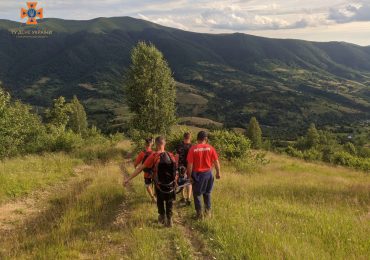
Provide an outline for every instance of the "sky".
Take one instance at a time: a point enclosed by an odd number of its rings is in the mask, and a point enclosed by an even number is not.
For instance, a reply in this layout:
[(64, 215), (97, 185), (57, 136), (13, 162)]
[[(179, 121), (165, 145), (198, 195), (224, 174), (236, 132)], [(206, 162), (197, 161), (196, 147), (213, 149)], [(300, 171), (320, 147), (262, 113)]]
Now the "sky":
[[(362, 45), (370, 45), (370, 0), (245, 0), (179, 0), (175, 1), (163, 0), (44, 0), (38, 2), (38, 7), (43, 7), (45, 18), (58, 18), (78, 20), (85, 20), (100, 17), (129, 16), (148, 20), (163, 25), (190, 31), (210, 33), (231, 33), (238, 32), (274, 38), (291, 38), (318, 41), (344, 41)], [(0, 18), (18, 21), (22, 21), (19, 16), (20, 8), (26, 7), (26, 1), (12, 0), (0, 0)]]

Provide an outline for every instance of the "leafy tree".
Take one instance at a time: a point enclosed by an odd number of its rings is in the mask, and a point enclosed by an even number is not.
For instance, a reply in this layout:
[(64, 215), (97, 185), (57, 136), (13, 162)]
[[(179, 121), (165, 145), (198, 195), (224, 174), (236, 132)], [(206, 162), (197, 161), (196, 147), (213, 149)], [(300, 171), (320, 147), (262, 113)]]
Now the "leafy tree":
[(358, 155), (357, 154), (357, 150), (353, 143), (349, 142), (347, 142), (344, 146), (344, 150), (350, 154), (354, 156)]
[(65, 98), (61, 96), (61, 97), (58, 98), (54, 100), (52, 108), (46, 110), (46, 117), (49, 123), (59, 128), (65, 128), (69, 120), (69, 118), (70, 106), (66, 103)]
[(176, 122), (175, 111), (176, 92), (174, 79), (172, 77), (172, 73), (161, 52), (152, 44), (148, 44), (141, 42), (132, 50), (131, 57), (132, 64), (129, 69), (126, 81), (126, 94), (129, 107), (134, 114), (131, 124), (133, 128), (144, 132), (153, 134), (158, 133), (165, 134), (169, 133), (172, 125)]
[(216, 130), (211, 132), (210, 136), (210, 140), (211, 144), (215, 147), (221, 157), (229, 160), (239, 158), (244, 158), (250, 151), (251, 146), (251, 142), (243, 134), (239, 134), (231, 131), (223, 130)]
[(260, 127), (259, 123), (255, 117), (252, 117), (249, 123), (247, 131), (247, 137), (251, 140), (252, 144), (252, 147), (256, 149), (260, 149), (262, 146), (262, 131)]
[(320, 142), (320, 137), (319, 133), (316, 128), (315, 125), (316, 124), (311, 124), (307, 131), (306, 138), (308, 148), (312, 148), (317, 146)]
[(68, 127), (74, 132), (79, 134), (83, 134), (86, 133), (88, 125), (86, 112), (83, 105), (81, 104), (76, 96), (74, 96), (70, 104), (69, 105), (69, 112), (70, 112), (69, 116)]
[(45, 137), (46, 133), (40, 119), (36, 114), (32, 113), (30, 107), (19, 102), (11, 103), (9, 94), (0, 89), (0, 157), (6, 157), (33, 152), (38, 152), (45, 143)]

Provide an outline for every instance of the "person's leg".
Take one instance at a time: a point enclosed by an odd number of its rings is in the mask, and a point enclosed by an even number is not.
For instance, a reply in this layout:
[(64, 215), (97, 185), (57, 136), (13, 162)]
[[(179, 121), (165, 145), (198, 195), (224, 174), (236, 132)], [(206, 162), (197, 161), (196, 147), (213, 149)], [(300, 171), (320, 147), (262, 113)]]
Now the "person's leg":
[(192, 187), (193, 186), (189, 185), (184, 188), (185, 190), (186, 188), (186, 205), (189, 206), (191, 205)]
[(204, 182), (202, 174), (193, 173), (192, 178), (193, 176), (193, 192), (194, 204), (198, 219), (202, 219), (203, 217), (202, 207), (201, 200), (202, 198)]
[(162, 197), (157, 191), (157, 205), (159, 217), (158, 215), (158, 221), (160, 224), (164, 224), (165, 218), (165, 212), (166, 214), (165, 207), (165, 203), (163, 199), (163, 195)]
[(170, 200), (166, 200), (165, 202), (166, 206), (166, 211), (167, 223), (166, 223), (168, 227), (172, 227), (173, 225), (173, 218), (172, 220), (173, 212), (173, 201), (171, 198)]
[(145, 184), (147, 192), (150, 196), (152, 200), (152, 202), (155, 202), (156, 200), (153, 190), (151, 186), (152, 184), (152, 180), (148, 178), (143, 179), (145, 180)]
[(203, 195), (206, 216), (210, 216), (211, 212), (211, 193), (213, 188), (214, 182), (214, 178), (211, 171), (210, 173), (206, 173), (205, 178), (206, 176), (206, 187), (205, 192)]

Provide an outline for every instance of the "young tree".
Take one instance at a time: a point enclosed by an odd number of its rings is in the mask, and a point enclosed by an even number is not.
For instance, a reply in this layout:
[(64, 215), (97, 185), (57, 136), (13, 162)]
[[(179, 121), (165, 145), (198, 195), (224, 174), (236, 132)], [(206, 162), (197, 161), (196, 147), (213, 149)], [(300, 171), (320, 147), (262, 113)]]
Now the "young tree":
[(69, 105), (69, 112), (70, 112), (69, 116), (68, 127), (73, 131), (76, 133), (80, 134), (84, 134), (86, 132), (88, 125), (87, 119), (86, 112), (83, 105), (81, 104), (76, 96), (74, 96), (70, 104)]
[(46, 110), (46, 117), (49, 123), (59, 128), (65, 128), (67, 124), (69, 119), (69, 115), (68, 114), (70, 110), (70, 106), (66, 103), (65, 98), (62, 96), (54, 100), (52, 108)]
[(131, 51), (131, 65), (129, 69), (126, 81), (126, 96), (129, 108), (134, 114), (131, 124), (134, 129), (147, 133), (155, 134), (158, 133), (165, 134), (169, 133), (172, 125), (176, 122), (175, 109), (176, 93), (174, 80), (172, 77), (172, 73), (162, 53), (152, 44), (147, 44), (143, 42), (139, 42), (135, 48)]
[(262, 146), (262, 131), (258, 122), (256, 118), (254, 117), (252, 117), (249, 123), (247, 131), (247, 137), (251, 140), (252, 144), (252, 147), (256, 149), (260, 149)]
[(316, 128), (315, 125), (316, 124), (311, 124), (307, 131), (306, 138), (308, 148), (313, 148), (317, 146), (320, 142), (320, 137), (319, 133)]

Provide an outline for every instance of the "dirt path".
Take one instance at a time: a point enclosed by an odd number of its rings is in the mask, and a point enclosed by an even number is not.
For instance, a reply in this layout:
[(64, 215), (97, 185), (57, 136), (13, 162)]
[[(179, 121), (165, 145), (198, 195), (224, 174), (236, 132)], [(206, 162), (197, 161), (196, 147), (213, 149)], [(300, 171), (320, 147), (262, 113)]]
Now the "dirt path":
[(64, 189), (80, 179), (84, 172), (91, 170), (94, 167), (86, 165), (75, 167), (74, 171), (76, 175), (68, 180), (67, 182), (60, 182), (48, 187), (43, 190), (34, 191), (26, 197), (21, 198), (10, 201), (4, 204), (0, 205), (0, 234), (10, 232), (16, 229), (21, 226), (27, 221), (35, 217), (48, 208), (48, 203), (51, 195), (61, 192)]

